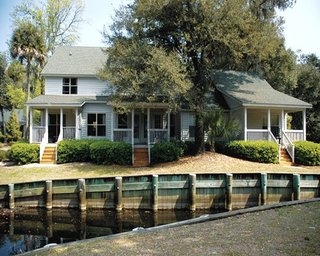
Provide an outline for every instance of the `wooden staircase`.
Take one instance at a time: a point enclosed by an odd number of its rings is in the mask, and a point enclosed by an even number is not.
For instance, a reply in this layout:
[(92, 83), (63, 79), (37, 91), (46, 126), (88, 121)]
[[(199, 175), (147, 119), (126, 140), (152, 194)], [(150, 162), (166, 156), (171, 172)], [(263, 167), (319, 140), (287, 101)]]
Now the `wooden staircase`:
[(40, 164), (55, 164), (56, 162), (56, 147), (54, 146), (46, 146), (45, 150), (44, 151), (43, 155), (40, 161)]
[(288, 166), (292, 165), (292, 160), (288, 153), (287, 153), (286, 149), (282, 148), (281, 147), (280, 163), (280, 164), (284, 165), (288, 165)]
[(134, 157), (133, 166), (136, 167), (144, 167), (149, 165), (148, 149), (146, 148), (135, 148), (134, 151)]

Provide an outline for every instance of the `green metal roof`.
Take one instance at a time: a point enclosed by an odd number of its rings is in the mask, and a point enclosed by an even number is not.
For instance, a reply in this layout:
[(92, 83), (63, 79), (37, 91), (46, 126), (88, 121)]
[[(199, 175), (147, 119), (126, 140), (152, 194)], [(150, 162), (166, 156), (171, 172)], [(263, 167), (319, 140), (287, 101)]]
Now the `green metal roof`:
[(310, 108), (313, 106), (308, 103), (273, 89), (269, 83), (265, 80), (256, 75), (245, 73), (233, 71), (220, 71), (218, 70), (213, 72), (213, 78), (217, 89), (223, 94), (228, 96), (238, 102), (243, 106), (277, 107), (302, 108)]
[(54, 53), (49, 59), (47, 63), (42, 72), (42, 76), (62, 76), (66, 75), (71, 76), (95, 76), (106, 60), (107, 58), (106, 54), (102, 50), (106, 48), (96, 47), (90, 47), (68, 46), (63, 46), (57, 48)]
[(51, 106), (52, 107), (69, 106), (80, 107), (87, 103), (106, 103), (107, 101), (107, 96), (94, 96), (66, 95), (42, 95), (30, 100), (26, 103), (26, 105), (36, 107), (47, 107)]

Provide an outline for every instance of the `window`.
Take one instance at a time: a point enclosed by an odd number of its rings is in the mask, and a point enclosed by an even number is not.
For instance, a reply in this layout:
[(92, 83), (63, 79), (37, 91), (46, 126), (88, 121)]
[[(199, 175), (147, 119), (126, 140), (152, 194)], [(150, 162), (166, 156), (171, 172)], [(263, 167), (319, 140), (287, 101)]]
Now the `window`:
[(77, 78), (63, 78), (63, 83), (62, 94), (77, 94)]
[(94, 114), (88, 114), (87, 136), (106, 136), (106, 115), (104, 114), (100, 114), (96, 113)]
[(118, 114), (118, 128), (121, 129), (127, 129), (128, 127), (128, 115), (126, 114)]

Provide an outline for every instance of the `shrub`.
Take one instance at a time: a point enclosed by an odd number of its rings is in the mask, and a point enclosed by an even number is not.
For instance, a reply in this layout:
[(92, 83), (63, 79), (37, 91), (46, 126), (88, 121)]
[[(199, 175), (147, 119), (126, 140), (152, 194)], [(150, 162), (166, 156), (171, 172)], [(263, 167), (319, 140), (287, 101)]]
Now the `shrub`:
[(127, 165), (131, 163), (132, 161), (132, 147), (130, 144), (123, 142), (100, 141), (99, 141), (96, 141), (90, 145), (90, 156), (93, 162), (97, 164), (114, 164)]
[(0, 161), (7, 160), (8, 159), (8, 155), (7, 151), (3, 150), (0, 150)]
[(193, 141), (185, 141), (184, 143), (185, 145), (184, 154), (182, 155), (187, 156), (193, 156), (197, 154), (197, 148), (195, 146), (195, 142)]
[(15, 143), (11, 148), (8, 153), (8, 156), (10, 160), (15, 162), (20, 165), (21, 164), (25, 164), (39, 162), (39, 145), (34, 144), (20, 143)]
[(300, 141), (294, 143), (295, 147), (295, 163), (300, 164), (314, 166), (320, 165), (320, 144), (308, 141)]
[(275, 142), (261, 141), (233, 141), (228, 143), (225, 148), (225, 152), (229, 155), (239, 158), (257, 162), (266, 163), (278, 163), (279, 152), (278, 151), (278, 146)]
[(63, 140), (58, 143), (57, 154), (57, 163), (79, 162), (86, 162), (91, 160), (90, 155), (90, 144), (91, 144), (97, 141), (95, 140)]
[(173, 142), (159, 142), (154, 145), (151, 149), (151, 162), (153, 163), (157, 163), (175, 161), (179, 159), (182, 155), (183, 153), (183, 149)]
[(22, 133), (20, 130), (20, 126), (17, 113), (14, 111), (12, 111), (10, 117), (10, 118), (6, 125), (7, 133), (7, 137), (8, 141), (16, 141), (22, 138)]
[(0, 148), (4, 147), (3, 146), (3, 143), (0, 142)]

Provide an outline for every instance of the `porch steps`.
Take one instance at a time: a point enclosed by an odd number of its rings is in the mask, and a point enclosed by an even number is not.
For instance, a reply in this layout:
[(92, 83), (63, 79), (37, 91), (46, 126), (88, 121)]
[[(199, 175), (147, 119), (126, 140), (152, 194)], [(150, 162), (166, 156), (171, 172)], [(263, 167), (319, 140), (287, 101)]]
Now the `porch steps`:
[(293, 164), (292, 161), (291, 157), (289, 155), (286, 150), (287, 149), (282, 148), (281, 151), (280, 160), (280, 164), (285, 165), (291, 165)]
[(134, 157), (133, 166), (136, 167), (144, 167), (149, 165), (148, 150), (147, 148), (135, 148), (134, 151)]
[(40, 164), (55, 164), (56, 162), (56, 147), (54, 146), (46, 146), (45, 150), (44, 151), (43, 155), (40, 161)]

